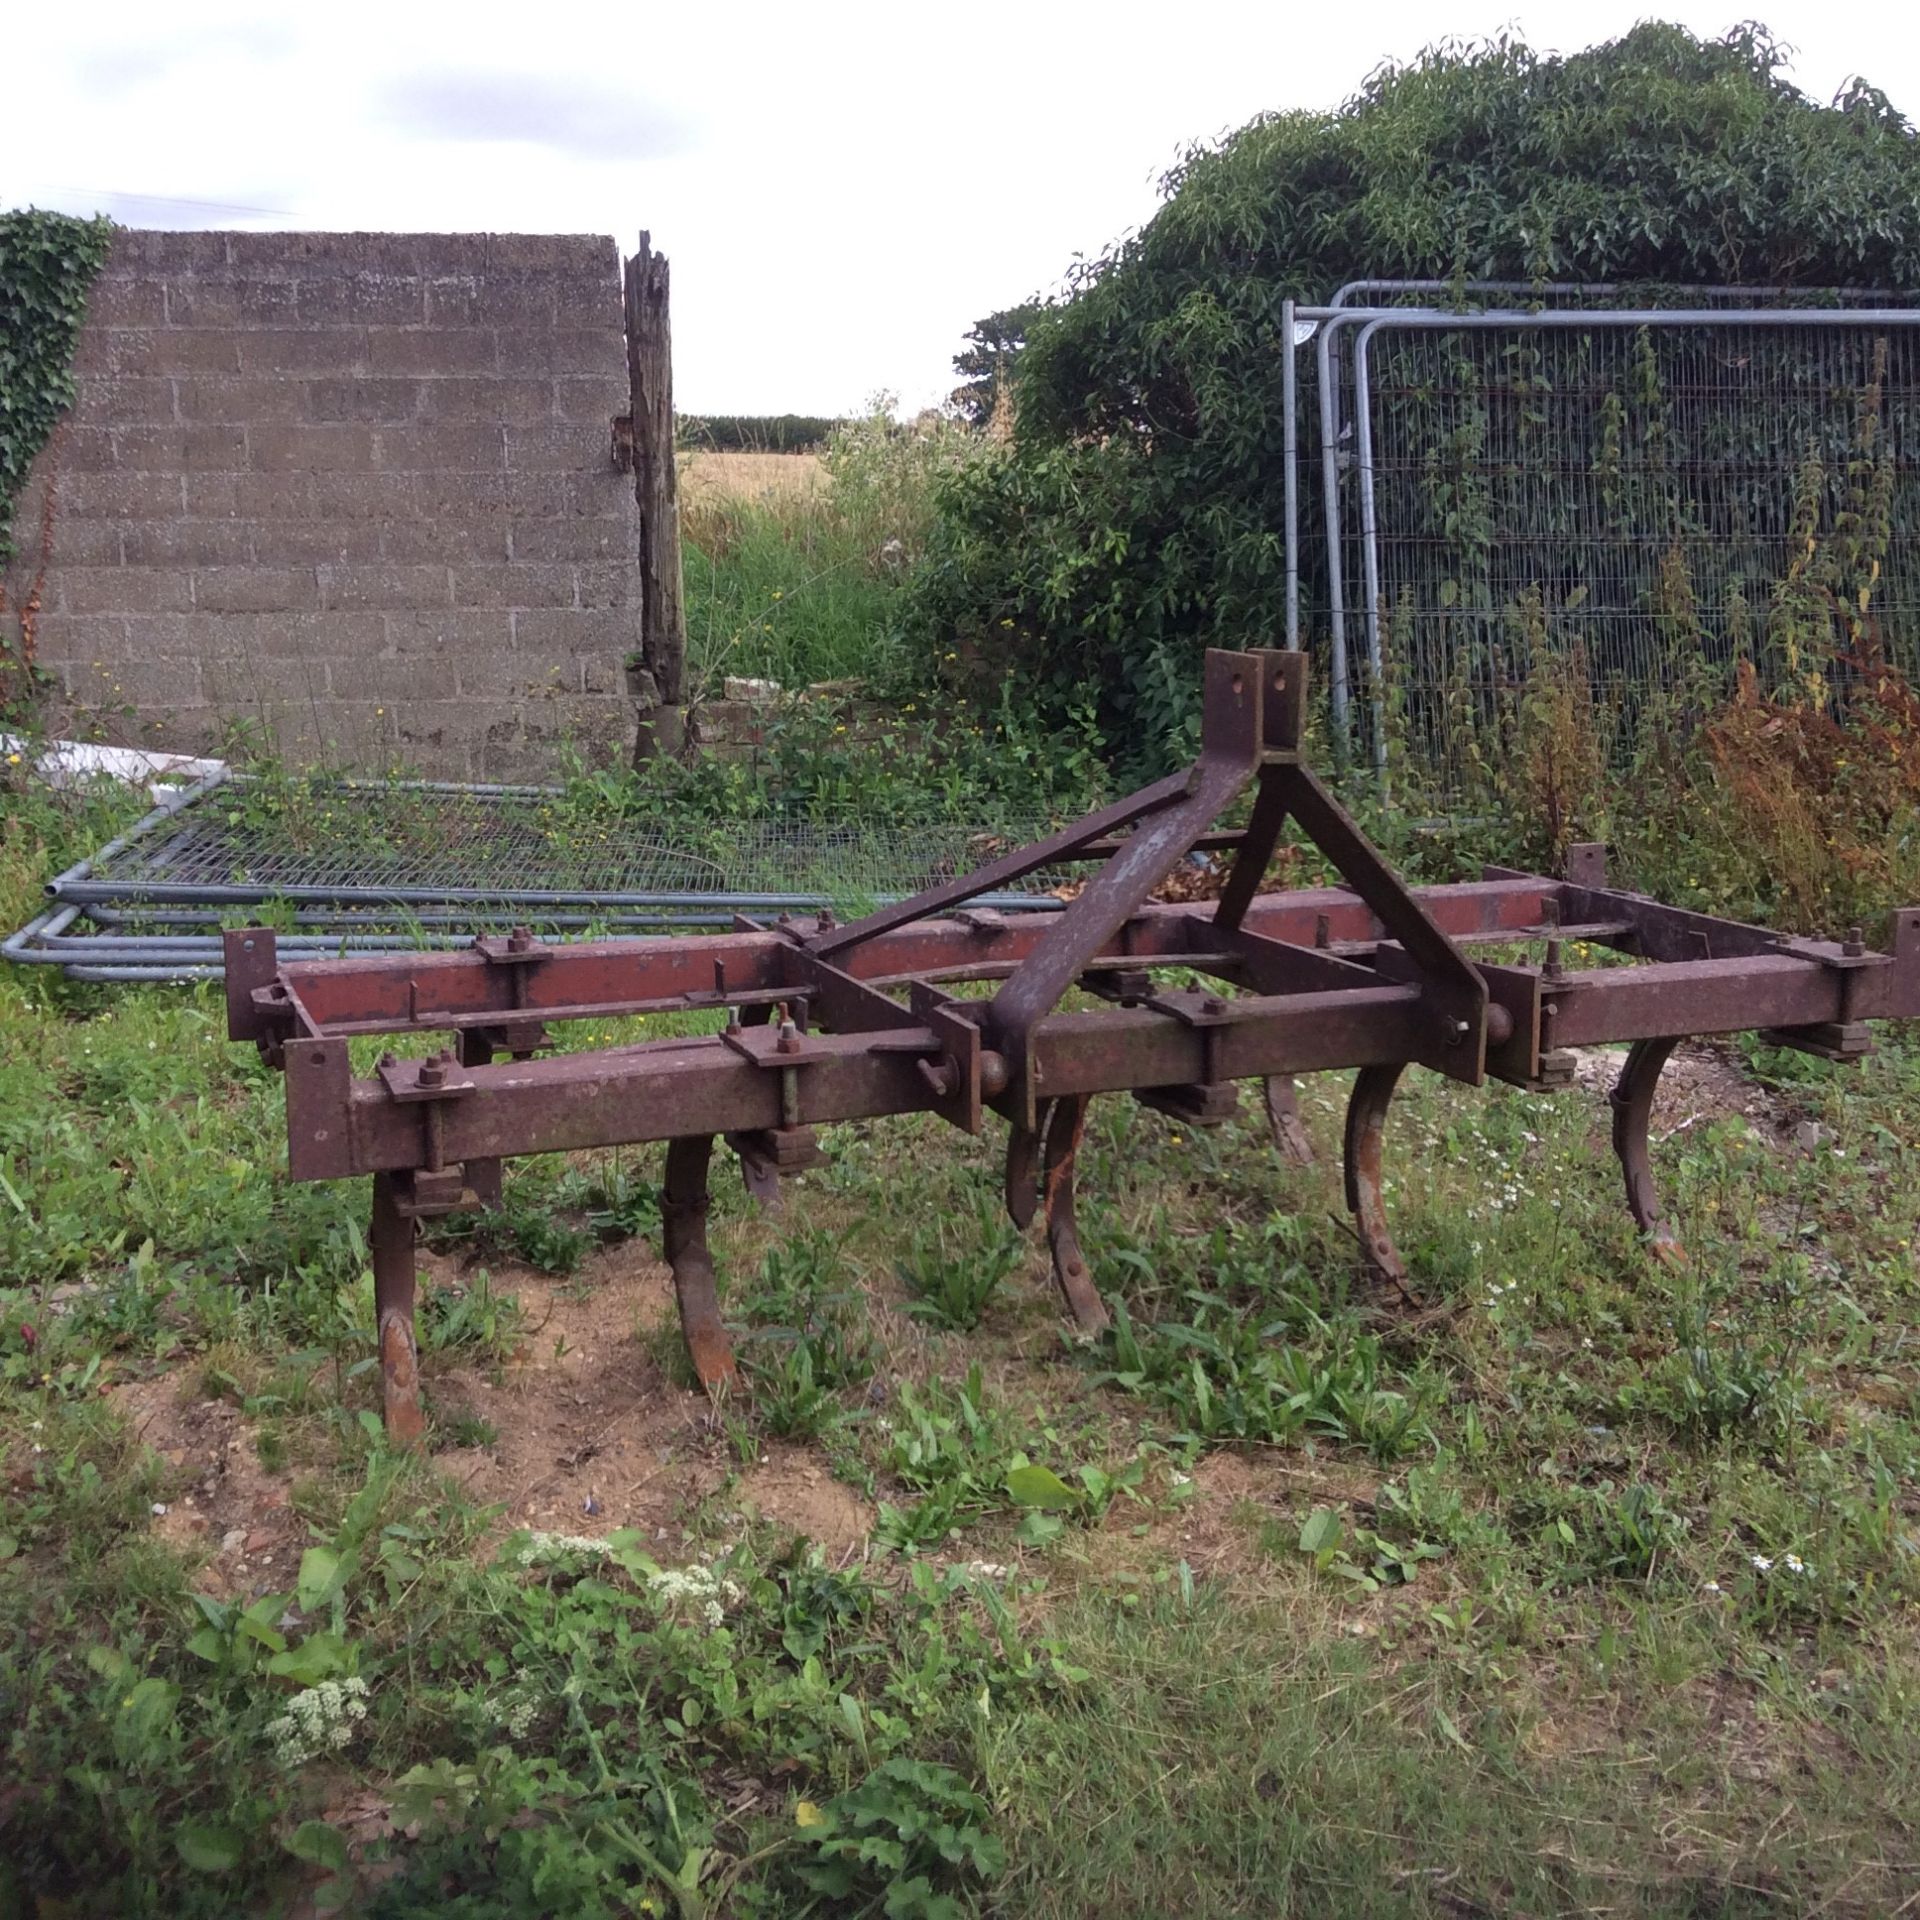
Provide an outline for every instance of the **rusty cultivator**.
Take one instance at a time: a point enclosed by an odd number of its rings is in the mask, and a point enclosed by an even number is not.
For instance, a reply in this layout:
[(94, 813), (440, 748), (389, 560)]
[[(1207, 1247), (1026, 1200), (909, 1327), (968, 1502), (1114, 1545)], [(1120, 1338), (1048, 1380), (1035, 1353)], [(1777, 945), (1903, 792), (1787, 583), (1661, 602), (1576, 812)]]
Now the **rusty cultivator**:
[[(1054, 1272), (1068, 1311), (1089, 1332), (1108, 1319), (1077, 1240), (1074, 1163), (1092, 1097), (1122, 1092), (1194, 1126), (1232, 1112), (1241, 1080), (1259, 1081), (1280, 1149), (1304, 1152), (1292, 1095), (1295, 1075), (1358, 1068), (1345, 1128), (1345, 1192), (1365, 1259), (1384, 1281), (1406, 1285), (1383, 1205), (1382, 1138), (1393, 1090), (1410, 1062), (1472, 1085), (1490, 1076), (1535, 1091), (1566, 1085), (1575, 1047), (1631, 1042), (1611, 1103), (1629, 1210), (1657, 1251), (1676, 1252), (1647, 1158), (1649, 1116), (1658, 1075), (1680, 1037), (1764, 1028), (1777, 1042), (1843, 1060), (1867, 1050), (1867, 1019), (1920, 1015), (1920, 908), (1894, 914), (1890, 951), (1784, 936), (1606, 888), (1601, 847), (1574, 848), (1564, 879), (1492, 868), (1480, 881), (1409, 889), (1300, 758), (1306, 662), (1298, 652), (1214, 652), (1206, 657), (1202, 755), (1193, 766), (970, 874), (855, 921), (739, 922), (731, 934), (547, 946), (523, 930), (452, 953), (379, 954), (279, 965), (271, 931), (225, 936), (229, 1029), (286, 1071), (291, 1175), (304, 1180), (372, 1176), (371, 1242), (387, 1426), (403, 1442), (423, 1428), (413, 1321), (417, 1220), (497, 1203), (505, 1157), (667, 1140), (662, 1229), (691, 1360), (710, 1389), (735, 1374), (705, 1230), (711, 1150), (723, 1138), (759, 1200), (776, 1201), (782, 1176), (814, 1164), (819, 1125), (922, 1110), (977, 1133), (989, 1108), (1007, 1121), (1006, 1206), (1023, 1227), (1044, 1206)], [(692, 1011), (722, 1013), (721, 1032), (569, 1053), (545, 1050), (558, 1022)], [(1066, 860), (1093, 863), (1080, 893), (1057, 914), (970, 912), (968, 900)], [(1324, 854), (1342, 885), (1262, 896), (1259, 886), (1288, 819)], [(1218, 900), (1154, 905), (1149, 896), (1195, 848), (1232, 854)], [(453, 1049), (354, 1073), (351, 1042), (384, 1033), (450, 1034)], [(1572, 970), (1561, 957), (1570, 942), (1600, 946), (1633, 963)], [(1474, 948), (1539, 953), (1537, 964), (1469, 960)], [(1245, 827), (1221, 832), (1215, 822), (1252, 786)], [(959, 982), (997, 982), (991, 997), (958, 998), (943, 989)], [(1106, 1005), (1060, 1012), (1074, 988)]]

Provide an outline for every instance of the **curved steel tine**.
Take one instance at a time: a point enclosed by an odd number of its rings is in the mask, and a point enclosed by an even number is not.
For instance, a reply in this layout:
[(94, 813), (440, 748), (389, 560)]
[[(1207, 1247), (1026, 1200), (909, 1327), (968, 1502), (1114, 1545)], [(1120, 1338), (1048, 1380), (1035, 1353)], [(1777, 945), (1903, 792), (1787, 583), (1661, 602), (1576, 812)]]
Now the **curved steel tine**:
[(369, 1243), (375, 1282), (375, 1305), (383, 1391), (383, 1409), (386, 1432), (395, 1445), (418, 1446), (426, 1424), (421, 1400), (415, 1325), (416, 1223), (401, 1207), (397, 1177), (385, 1172), (374, 1175)]
[(1344, 1145), (1344, 1175), (1346, 1202), (1353, 1215), (1363, 1255), (1376, 1277), (1392, 1284), (1411, 1300), (1405, 1267), (1396, 1247), (1386, 1218), (1383, 1189), (1383, 1135), (1388, 1109), (1405, 1064), (1397, 1062), (1365, 1067), (1358, 1073), (1347, 1108)]
[(1641, 1039), (1633, 1044), (1608, 1100), (1612, 1109), (1612, 1142), (1623, 1172), (1629, 1209), (1655, 1256), (1670, 1263), (1684, 1261), (1684, 1248), (1664, 1215), (1650, 1162), (1649, 1129), (1653, 1102), (1659, 1076), (1678, 1043), (1677, 1037)]
[(672, 1272), (686, 1347), (701, 1385), (710, 1390), (737, 1379), (737, 1370), (718, 1305), (713, 1266), (707, 1240), (708, 1180), (713, 1135), (691, 1135), (674, 1138), (668, 1146), (662, 1202), (663, 1245)]
[(1037, 1115), (1038, 1125), (1032, 1132), (1015, 1122), (1011, 1128), (1007, 1148), (1004, 1181), (1004, 1199), (1009, 1218), (1023, 1231), (1030, 1225), (1038, 1208), (1042, 1147), (1056, 1102), (1043, 1102)]
[(1074, 1095), (1053, 1101), (1045, 1135), (1045, 1176), (1047, 1227), (1054, 1276), (1068, 1307), (1082, 1331), (1095, 1335), (1110, 1325), (1110, 1318), (1085, 1262), (1078, 1237), (1076, 1207), (1076, 1164), (1090, 1101), (1087, 1095)]
[(1294, 1165), (1306, 1167), (1314, 1165), (1315, 1155), (1300, 1114), (1294, 1080), (1290, 1074), (1268, 1075), (1264, 1082), (1264, 1100), (1266, 1117), (1275, 1147), (1283, 1159)]

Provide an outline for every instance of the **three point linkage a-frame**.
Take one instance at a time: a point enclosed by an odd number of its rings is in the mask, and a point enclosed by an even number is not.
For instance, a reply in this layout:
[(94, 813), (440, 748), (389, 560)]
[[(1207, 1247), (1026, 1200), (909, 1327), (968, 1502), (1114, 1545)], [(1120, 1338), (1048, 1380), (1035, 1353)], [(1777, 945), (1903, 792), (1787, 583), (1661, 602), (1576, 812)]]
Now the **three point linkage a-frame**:
[[(456, 953), (382, 954), (280, 965), (264, 928), (225, 936), (229, 1028), (286, 1070), (290, 1171), (297, 1180), (372, 1175), (372, 1258), (387, 1426), (402, 1441), (423, 1430), (413, 1316), (417, 1220), (498, 1202), (504, 1157), (666, 1139), (663, 1235), (692, 1362), (709, 1388), (734, 1375), (705, 1229), (712, 1143), (723, 1137), (757, 1198), (777, 1201), (781, 1177), (813, 1163), (820, 1124), (923, 1110), (977, 1133), (989, 1108), (1009, 1123), (1005, 1201), (1022, 1227), (1044, 1206), (1056, 1281), (1079, 1326), (1096, 1332), (1108, 1317), (1079, 1248), (1074, 1201), (1076, 1157), (1091, 1097), (1121, 1091), (1196, 1126), (1225, 1118), (1243, 1080), (1259, 1080), (1280, 1148), (1305, 1150), (1293, 1102), (1294, 1075), (1357, 1067), (1344, 1136), (1346, 1196), (1367, 1263), (1406, 1288), (1383, 1206), (1382, 1137), (1392, 1092), (1410, 1062), (1473, 1085), (1489, 1076), (1535, 1091), (1566, 1085), (1577, 1046), (1632, 1042), (1611, 1101), (1630, 1211), (1658, 1251), (1675, 1250), (1648, 1163), (1648, 1124), (1657, 1077), (1680, 1037), (1765, 1029), (1782, 1043), (1845, 1060), (1867, 1050), (1866, 1020), (1920, 1015), (1920, 908), (1894, 913), (1889, 950), (1789, 937), (1607, 889), (1602, 848), (1574, 848), (1564, 879), (1493, 869), (1477, 882), (1409, 889), (1301, 759), (1306, 661), (1297, 652), (1214, 652), (1206, 657), (1202, 756), (1193, 766), (966, 876), (843, 926), (830, 917), (721, 934), (547, 946), (523, 929)], [(546, 1051), (558, 1022), (718, 1010), (721, 1032), (572, 1053)], [(969, 912), (968, 900), (1068, 860), (1098, 862), (1078, 895), (1056, 915)], [(1290, 818), (1345, 884), (1262, 896), (1259, 886)], [(1154, 890), (1197, 847), (1233, 853), (1218, 900), (1152, 905)], [(350, 1041), (384, 1033), (450, 1034), (452, 1050), (353, 1072)], [(1576, 971), (1563, 964), (1569, 941), (1606, 947), (1634, 962)], [(1543, 952), (1537, 965), (1471, 961), (1472, 947)], [(1216, 820), (1253, 786), (1246, 827), (1215, 832)], [(943, 987), (999, 981), (991, 998), (959, 998)], [(1074, 987), (1107, 1004), (1059, 1012)]]

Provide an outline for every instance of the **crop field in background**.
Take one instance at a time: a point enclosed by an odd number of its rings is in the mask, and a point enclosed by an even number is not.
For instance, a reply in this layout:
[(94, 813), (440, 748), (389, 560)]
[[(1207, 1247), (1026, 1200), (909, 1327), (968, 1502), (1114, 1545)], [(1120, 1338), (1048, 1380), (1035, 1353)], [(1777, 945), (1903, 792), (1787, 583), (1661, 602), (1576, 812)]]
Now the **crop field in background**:
[[(1656, 1264), (1633, 1235), (1607, 1140), (1606, 1055), (1549, 1099), (1411, 1076), (1388, 1133), (1390, 1205), (1424, 1308), (1388, 1309), (1367, 1289), (1339, 1195), (1340, 1075), (1302, 1089), (1317, 1165), (1283, 1164), (1253, 1114), (1199, 1133), (1119, 1098), (1095, 1104), (1082, 1164), (1082, 1237), (1120, 1325), (1096, 1347), (1069, 1337), (1034, 1237), (1004, 1223), (997, 1130), (971, 1141), (926, 1118), (836, 1128), (772, 1221), (721, 1171), (712, 1234), (747, 1384), (715, 1404), (690, 1387), (658, 1246), (657, 1149), (514, 1163), (501, 1214), (438, 1225), (421, 1250), (428, 1451), (394, 1454), (379, 1429), (362, 1189), (286, 1183), (280, 1079), (227, 1041), (216, 992), (81, 988), (0, 971), (0, 1914), (741, 1915), (1893, 1915), (1920, 1889), (1920, 1496), (1920, 1039), (1897, 1031), (1856, 1071), (1745, 1045), (1685, 1047), (1663, 1082), (1655, 1155), (1689, 1258)], [(916, 496), (856, 432), (827, 450), (828, 482), (760, 484), (765, 456), (701, 456), (686, 480), (687, 577), (701, 672), (889, 683)], [(903, 707), (884, 750), (811, 733), (776, 770), (833, 763), (873, 808), (936, 801), (998, 756), (1065, 805), (1085, 749), (961, 715), (954, 744), (929, 743)], [(0, 919), (24, 920), (43, 877), (112, 831), (125, 802), (0, 793)], [(1721, 875), (1682, 870), (1712, 905)]]

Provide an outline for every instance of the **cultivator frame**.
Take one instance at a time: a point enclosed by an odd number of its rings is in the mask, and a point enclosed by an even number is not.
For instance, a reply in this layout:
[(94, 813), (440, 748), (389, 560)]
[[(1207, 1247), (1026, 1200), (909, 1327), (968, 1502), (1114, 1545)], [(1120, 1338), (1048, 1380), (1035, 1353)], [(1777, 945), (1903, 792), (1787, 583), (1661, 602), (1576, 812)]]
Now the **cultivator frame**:
[[(1846, 1061), (1868, 1050), (1867, 1019), (1920, 1016), (1920, 908), (1894, 913), (1890, 949), (1785, 936), (1607, 888), (1601, 847), (1575, 847), (1563, 878), (1490, 868), (1479, 882), (1408, 888), (1300, 758), (1307, 678), (1303, 654), (1268, 650), (1207, 654), (1202, 753), (1194, 766), (966, 876), (842, 926), (830, 913), (720, 934), (546, 946), (525, 929), (458, 953), (374, 954), (280, 964), (272, 932), (256, 927), (225, 936), (228, 1029), (286, 1072), (290, 1174), (303, 1181), (372, 1175), (371, 1245), (387, 1426), (398, 1441), (423, 1431), (413, 1318), (417, 1221), (498, 1202), (505, 1157), (666, 1139), (662, 1231), (690, 1356), (709, 1389), (735, 1376), (705, 1230), (712, 1144), (724, 1138), (758, 1199), (777, 1203), (781, 1178), (816, 1162), (819, 1125), (923, 1110), (977, 1134), (989, 1109), (1009, 1122), (1005, 1204), (1023, 1228), (1044, 1205), (1054, 1273), (1068, 1310), (1091, 1333), (1108, 1319), (1077, 1238), (1074, 1166), (1091, 1097), (1121, 1091), (1197, 1127), (1232, 1113), (1242, 1079), (1263, 1081), (1267, 1115), (1282, 1152), (1307, 1152), (1292, 1098), (1295, 1075), (1358, 1068), (1345, 1130), (1345, 1193), (1365, 1260), (1384, 1283), (1407, 1289), (1384, 1209), (1383, 1134), (1392, 1094), (1409, 1063), (1476, 1085), (1489, 1076), (1536, 1091), (1567, 1085), (1577, 1046), (1632, 1043), (1611, 1102), (1629, 1209), (1657, 1252), (1678, 1252), (1651, 1174), (1647, 1127), (1659, 1073), (1680, 1037), (1764, 1029), (1784, 1044)], [(721, 1032), (569, 1053), (544, 1052), (557, 1022), (720, 1010)], [(967, 902), (1069, 859), (1099, 863), (1059, 914), (1005, 917)], [(1259, 888), (1289, 818), (1325, 857), (1344, 885), (1261, 896)], [(1232, 853), (1219, 899), (1156, 905), (1149, 897), (1194, 849)], [(450, 1034), (452, 1050), (353, 1071), (353, 1040), (394, 1033)], [(1573, 941), (1608, 948), (1638, 964), (1572, 970), (1562, 956)], [(1468, 960), (1473, 947), (1544, 948), (1538, 964)], [(1253, 787), (1246, 827), (1217, 832), (1216, 820)], [(958, 998), (945, 989), (962, 982), (999, 982), (991, 998)], [(1059, 1012), (1075, 986), (1108, 1004)]]

